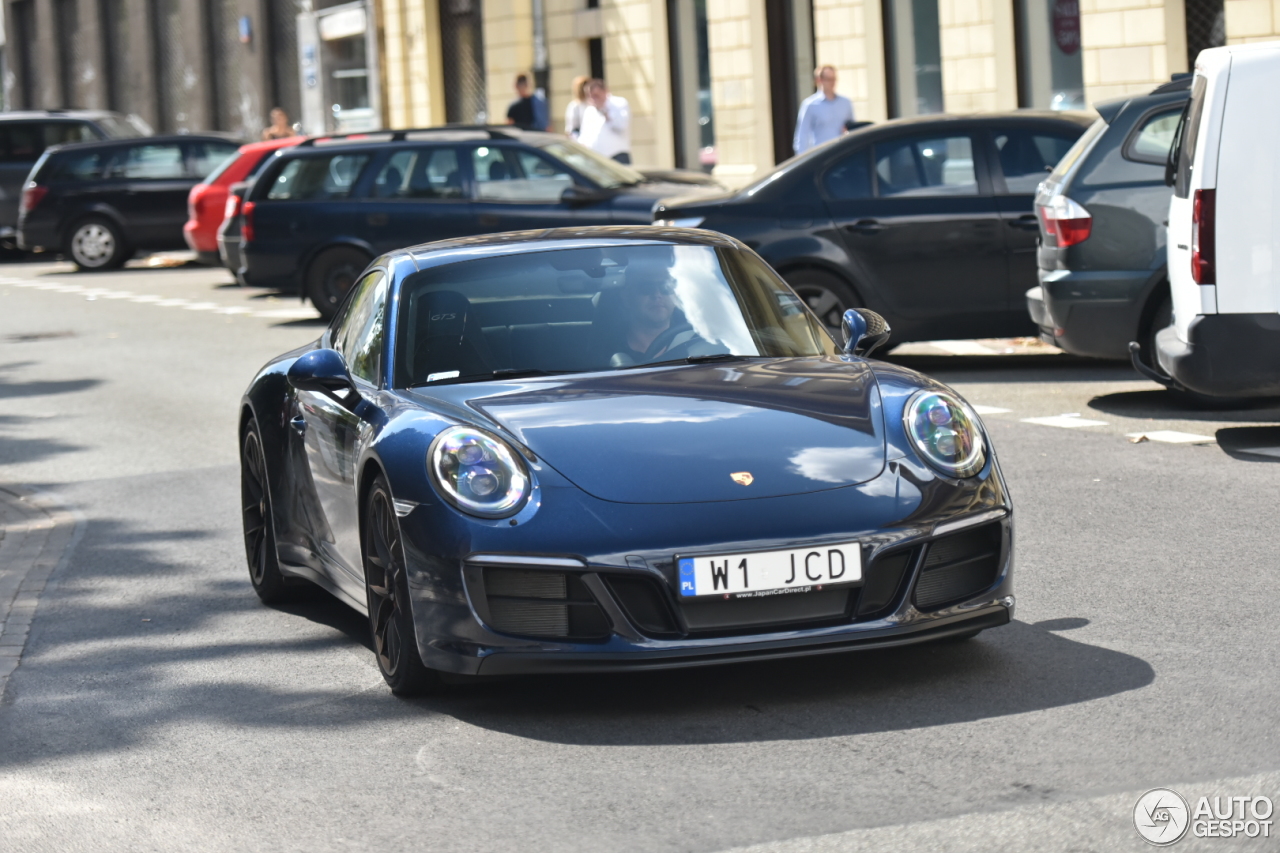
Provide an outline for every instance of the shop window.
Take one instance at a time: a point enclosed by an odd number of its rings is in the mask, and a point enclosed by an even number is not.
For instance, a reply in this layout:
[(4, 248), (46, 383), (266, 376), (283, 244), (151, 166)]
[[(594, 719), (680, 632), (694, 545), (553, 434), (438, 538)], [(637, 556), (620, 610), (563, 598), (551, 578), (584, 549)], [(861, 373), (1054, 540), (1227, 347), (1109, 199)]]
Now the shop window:
[(714, 116), (712, 100), (706, 0), (667, 0), (675, 139), (675, 159), (677, 167), (712, 171), (716, 163)]
[(884, 13), (886, 64), (890, 115), (896, 117), (943, 112), (944, 107), (939, 22), (938, 0), (884, 0)]
[(1016, 51), (1017, 57), (1019, 106), (1042, 109), (1082, 109), (1086, 108), (1081, 50), (1079, 6), (1078, 0), (1015, 0)]

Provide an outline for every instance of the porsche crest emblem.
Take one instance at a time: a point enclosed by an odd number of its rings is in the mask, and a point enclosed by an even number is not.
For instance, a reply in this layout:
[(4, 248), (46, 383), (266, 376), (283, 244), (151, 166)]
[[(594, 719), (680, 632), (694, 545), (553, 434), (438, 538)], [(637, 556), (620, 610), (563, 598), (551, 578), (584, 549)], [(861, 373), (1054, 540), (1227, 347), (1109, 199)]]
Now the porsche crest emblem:
[(744, 471), (742, 472), (735, 472), (730, 474), (732, 480), (742, 486), (748, 486), (752, 484), (754, 480), (753, 475), (749, 472)]

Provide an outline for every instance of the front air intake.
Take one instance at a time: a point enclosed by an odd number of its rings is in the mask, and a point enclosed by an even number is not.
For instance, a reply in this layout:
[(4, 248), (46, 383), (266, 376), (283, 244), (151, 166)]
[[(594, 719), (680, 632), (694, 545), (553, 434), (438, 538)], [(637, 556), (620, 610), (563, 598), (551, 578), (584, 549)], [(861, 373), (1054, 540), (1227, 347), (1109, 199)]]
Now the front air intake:
[(487, 568), (483, 570), (483, 585), (487, 616), (485, 620), (495, 631), (522, 636), (571, 640), (596, 640), (608, 637), (611, 632), (609, 622), (577, 574), (539, 569)]
[(998, 576), (1000, 565), (1002, 530), (1000, 522), (994, 522), (974, 529), (941, 538), (928, 544), (922, 569), (914, 590), (914, 605), (921, 611), (935, 610), (964, 600), (980, 593), (994, 584)]

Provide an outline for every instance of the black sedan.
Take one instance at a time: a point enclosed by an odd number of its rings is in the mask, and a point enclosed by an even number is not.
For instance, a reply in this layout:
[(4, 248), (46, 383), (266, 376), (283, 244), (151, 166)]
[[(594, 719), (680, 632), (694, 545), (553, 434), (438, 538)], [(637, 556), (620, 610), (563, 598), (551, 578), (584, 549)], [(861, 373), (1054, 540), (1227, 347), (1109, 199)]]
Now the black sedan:
[(892, 323), (896, 341), (1031, 335), (1037, 330), (1027, 315), (1024, 293), (1036, 283), (1037, 221), (1031, 204), (1037, 186), (1096, 116), (1082, 113), (1020, 111), (976, 117), (934, 116), (897, 120), (856, 130), (790, 160), (742, 191), (712, 197), (667, 200), (654, 213), (658, 223), (715, 230), (736, 237), (761, 254), (792, 286), (831, 329), (838, 328), (844, 309), (870, 307)]

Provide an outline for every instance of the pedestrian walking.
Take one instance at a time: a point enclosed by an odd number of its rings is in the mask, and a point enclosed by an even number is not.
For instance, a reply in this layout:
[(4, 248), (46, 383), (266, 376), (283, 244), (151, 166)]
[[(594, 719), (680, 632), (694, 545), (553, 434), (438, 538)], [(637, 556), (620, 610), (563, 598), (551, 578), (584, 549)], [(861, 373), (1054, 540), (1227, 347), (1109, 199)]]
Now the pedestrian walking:
[(583, 115), (588, 104), (587, 88), (590, 78), (584, 74), (574, 78), (571, 86), (572, 98), (566, 108), (564, 123), (564, 133), (572, 138), (577, 139), (581, 129)]
[(275, 107), (270, 111), (271, 125), (262, 131), (262, 140), (270, 140), (288, 138), (298, 135), (296, 131), (290, 123), (287, 113), (281, 107)]
[(582, 144), (603, 155), (623, 164), (631, 164), (631, 153), (629, 104), (626, 99), (611, 94), (603, 80), (593, 79), (587, 85), (588, 102), (584, 112), (578, 139)]
[(799, 154), (815, 146), (839, 137), (854, 120), (853, 104), (849, 99), (835, 92), (837, 77), (836, 69), (830, 65), (825, 65), (815, 70), (815, 85), (818, 90), (802, 102), (799, 111), (793, 145), (794, 154)]
[(537, 103), (540, 97), (531, 90), (528, 74), (520, 73), (515, 80), (515, 89), (518, 97), (510, 104), (507, 113), (507, 123), (525, 130), (549, 130), (546, 105)]

